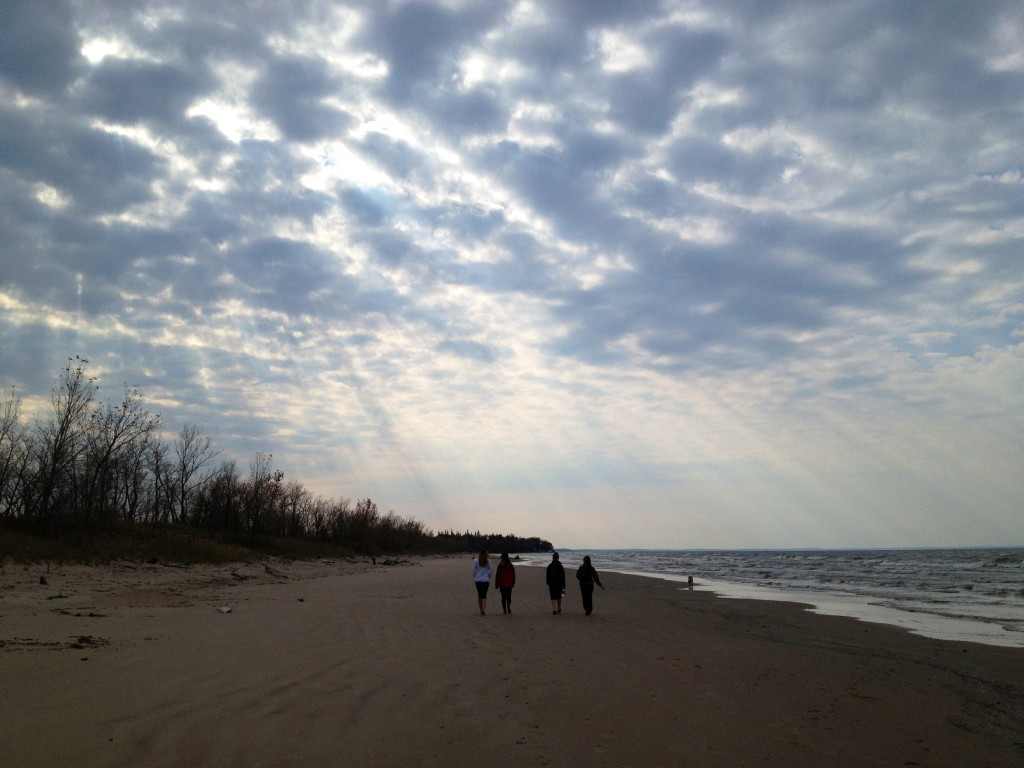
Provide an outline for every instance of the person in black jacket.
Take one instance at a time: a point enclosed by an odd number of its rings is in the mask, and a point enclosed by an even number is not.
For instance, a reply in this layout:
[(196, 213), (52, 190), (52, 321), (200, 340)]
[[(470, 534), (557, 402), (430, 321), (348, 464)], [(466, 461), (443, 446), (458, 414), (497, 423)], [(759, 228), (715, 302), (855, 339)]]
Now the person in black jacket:
[(552, 615), (561, 614), (562, 602), (562, 598), (566, 584), (564, 567), (559, 561), (559, 556), (557, 552), (552, 552), (552, 562), (547, 566), (546, 573), (546, 582), (548, 586), (550, 598), (552, 602)]
[(592, 565), (591, 560), (589, 556), (585, 556), (582, 564), (576, 573), (576, 577), (580, 584), (583, 605), (586, 616), (592, 615), (593, 607), (593, 603), (592, 598), (595, 584), (604, 590), (604, 588), (596, 571)]

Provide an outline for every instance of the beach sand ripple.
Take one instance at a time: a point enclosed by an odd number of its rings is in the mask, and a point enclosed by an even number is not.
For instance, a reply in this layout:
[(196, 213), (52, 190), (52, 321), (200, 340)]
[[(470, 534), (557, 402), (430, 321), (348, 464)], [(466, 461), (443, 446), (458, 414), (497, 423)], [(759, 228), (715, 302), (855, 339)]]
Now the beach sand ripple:
[(8, 768), (57, 765), (146, 766), (656, 766), (1021, 766), (1024, 757), (1024, 650), (933, 640), (881, 625), (810, 613), (794, 604), (722, 599), (672, 583), (607, 573), (592, 617), (584, 616), (573, 584), (562, 616), (551, 616), (542, 569), (519, 567), (512, 615), (504, 616), (493, 590), (487, 617), (478, 614), (467, 558), (422, 558), (384, 566), (367, 560), (180, 567), (125, 562), (104, 567), (7, 565), (0, 578), (0, 764)]

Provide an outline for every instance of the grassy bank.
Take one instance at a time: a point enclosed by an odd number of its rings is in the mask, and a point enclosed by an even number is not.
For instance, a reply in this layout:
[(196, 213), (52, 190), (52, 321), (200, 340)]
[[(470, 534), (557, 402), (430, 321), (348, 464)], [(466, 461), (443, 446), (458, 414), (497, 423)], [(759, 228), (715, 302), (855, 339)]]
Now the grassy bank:
[(87, 535), (79, 532), (63, 532), (51, 536), (0, 526), (0, 562), (30, 563), (35, 562), (60, 562), (97, 564), (117, 560), (193, 563), (242, 562), (269, 557), (277, 557), (300, 560), (350, 557), (356, 554), (351, 548), (328, 543), (287, 538), (252, 538), (247, 536), (170, 527), (139, 525)]

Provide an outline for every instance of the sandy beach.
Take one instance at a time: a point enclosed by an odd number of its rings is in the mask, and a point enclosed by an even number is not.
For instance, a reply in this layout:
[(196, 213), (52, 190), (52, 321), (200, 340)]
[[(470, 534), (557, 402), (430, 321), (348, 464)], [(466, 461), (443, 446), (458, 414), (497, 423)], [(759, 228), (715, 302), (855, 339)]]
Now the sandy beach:
[(723, 599), (673, 583), (607, 573), (592, 616), (585, 618), (573, 583), (562, 616), (552, 616), (541, 569), (519, 567), (512, 615), (503, 615), (493, 588), (487, 617), (478, 614), (468, 558), (421, 558), (390, 565), (360, 561), (202, 566), (126, 563), (97, 567), (6, 564), (0, 579), (0, 767), (55, 766), (699, 766), (1013, 766), (1024, 765), (1024, 650), (926, 639), (886, 626), (812, 614), (793, 604)]

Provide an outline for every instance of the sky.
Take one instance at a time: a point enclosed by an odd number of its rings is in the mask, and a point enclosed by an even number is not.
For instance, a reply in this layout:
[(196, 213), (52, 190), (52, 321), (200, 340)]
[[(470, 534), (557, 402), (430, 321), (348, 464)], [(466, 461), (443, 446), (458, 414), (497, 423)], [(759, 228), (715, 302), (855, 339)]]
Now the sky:
[(5, 0), (0, 5), (0, 385), (17, 391), (27, 416), (46, 412), (51, 387), (70, 357), (81, 355), (111, 401), (135, 386), (173, 434), (193, 423), (244, 470), (256, 452), (270, 453), (285, 476), (328, 498), (366, 499), (431, 528), (538, 535), (560, 547), (754, 548), (1024, 545), (1024, 13), (1019, 2), (711, 0), (389, 1)]

